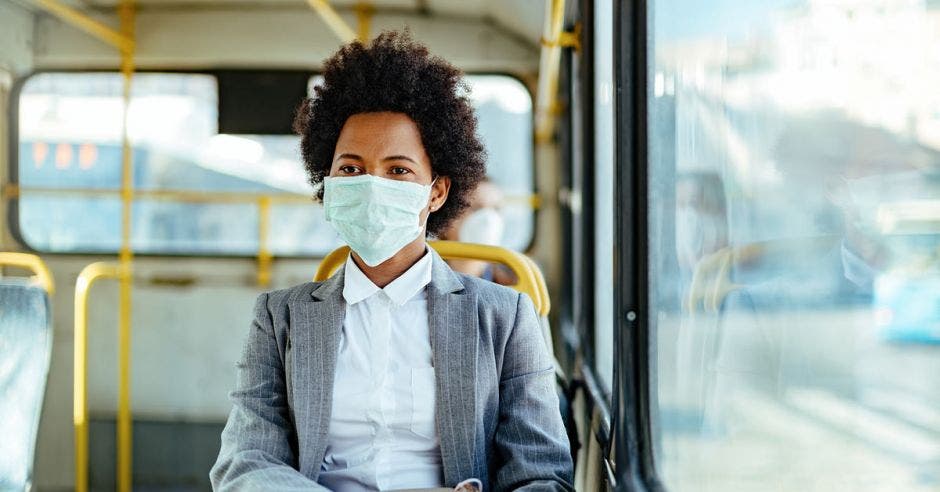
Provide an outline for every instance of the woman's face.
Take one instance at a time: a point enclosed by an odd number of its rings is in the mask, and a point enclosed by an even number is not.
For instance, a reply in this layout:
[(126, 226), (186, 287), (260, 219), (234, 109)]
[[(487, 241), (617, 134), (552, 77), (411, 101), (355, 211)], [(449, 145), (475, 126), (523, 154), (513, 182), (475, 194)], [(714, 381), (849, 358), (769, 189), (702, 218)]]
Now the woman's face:
[(401, 181), (408, 181), (424, 185), (433, 183), (428, 206), (421, 213), (422, 223), (426, 223), (428, 212), (438, 210), (446, 200), (450, 184), (449, 177), (439, 176), (435, 182), (429, 157), (424, 148), (419, 130), (415, 122), (405, 114), (392, 112), (357, 113), (347, 119), (338, 138), (329, 175), (333, 177), (349, 177), (367, 174), (383, 178)]

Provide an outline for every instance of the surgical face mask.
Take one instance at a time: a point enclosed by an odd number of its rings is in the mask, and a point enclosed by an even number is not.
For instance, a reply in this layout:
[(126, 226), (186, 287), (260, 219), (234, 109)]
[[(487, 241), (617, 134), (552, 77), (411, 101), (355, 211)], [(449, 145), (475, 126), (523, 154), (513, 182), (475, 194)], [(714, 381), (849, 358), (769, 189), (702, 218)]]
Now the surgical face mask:
[(369, 266), (376, 266), (387, 260), (422, 233), (423, 225), (420, 221), (420, 213), (428, 204), (432, 185), (392, 180), (365, 174), (352, 177), (325, 177), (324, 182), (324, 196), (323, 201), (326, 219), (349, 246)]
[(491, 208), (481, 208), (471, 213), (465, 218), (458, 231), (458, 236), (460, 241), (464, 242), (488, 245), (499, 245), (503, 235), (505, 225), (502, 217), (497, 211)]

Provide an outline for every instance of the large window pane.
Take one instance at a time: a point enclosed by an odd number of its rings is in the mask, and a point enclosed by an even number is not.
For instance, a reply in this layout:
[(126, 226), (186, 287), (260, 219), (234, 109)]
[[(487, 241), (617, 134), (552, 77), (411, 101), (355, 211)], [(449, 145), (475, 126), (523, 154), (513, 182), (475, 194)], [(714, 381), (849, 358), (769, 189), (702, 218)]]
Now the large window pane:
[[(208, 74), (142, 73), (134, 76), (127, 128), (133, 146), (134, 186), (139, 198), (134, 202), (132, 240), (134, 249), (142, 253), (251, 255), (259, 251), (260, 197), (272, 196), (270, 236), (266, 244), (275, 255), (320, 255), (341, 244), (324, 220), (319, 206), (303, 199), (313, 195), (299, 158), (299, 138), (292, 135), (219, 135), (216, 78)], [(42, 73), (26, 81), (19, 99), (19, 138), (17, 172), (21, 193), (19, 205), (19, 229), (24, 240), (34, 249), (51, 252), (114, 252), (120, 245), (121, 206), (117, 192), (121, 186), (123, 82), (119, 73)], [(534, 232), (531, 126), (531, 97), (520, 82), (507, 76), (470, 76), (471, 98), (479, 114), (479, 131), (489, 154), (489, 176), (507, 195), (502, 210), (507, 228), (501, 243), (518, 251), (527, 248)]]
[(695, 2), (688, 0), (653, 0), (650, 26), (653, 34), (650, 106), (650, 202), (651, 299), (657, 350), (654, 424), (659, 472), (670, 490), (784, 490), (923, 491), (940, 489), (940, 268), (940, 97), (935, 89), (940, 82), (940, 23), (936, 2), (907, 1), (841, 2), (774, 0), (759, 2)]
[(597, 2), (594, 18), (595, 40), (594, 69), (595, 73), (595, 131), (594, 144), (595, 148), (594, 179), (595, 232), (593, 244), (595, 260), (594, 285), (595, 298), (594, 302), (595, 316), (594, 336), (595, 340), (595, 366), (598, 377), (608, 391), (612, 388), (613, 372), (614, 288), (614, 214), (614, 126), (613, 29), (613, 3), (608, 1)]

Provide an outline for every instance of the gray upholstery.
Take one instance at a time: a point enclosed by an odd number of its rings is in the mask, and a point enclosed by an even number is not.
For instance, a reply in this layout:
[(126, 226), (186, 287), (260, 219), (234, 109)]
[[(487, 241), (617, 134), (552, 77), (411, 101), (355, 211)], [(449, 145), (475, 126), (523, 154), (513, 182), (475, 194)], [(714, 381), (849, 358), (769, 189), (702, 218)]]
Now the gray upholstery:
[(29, 490), (32, 477), (33, 458), (37, 432), (51, 354), (52, 338), (49, 299), (44, 290), (19, 279), (0, 279), (0, 437), (0, 490)]

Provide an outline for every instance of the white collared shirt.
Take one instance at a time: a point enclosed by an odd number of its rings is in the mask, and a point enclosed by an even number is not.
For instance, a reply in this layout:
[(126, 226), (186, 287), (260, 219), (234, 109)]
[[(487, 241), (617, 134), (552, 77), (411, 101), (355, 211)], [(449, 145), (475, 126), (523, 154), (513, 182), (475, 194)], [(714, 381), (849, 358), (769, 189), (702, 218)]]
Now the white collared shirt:
[(318, 481), (331, 490), (350, 491), (440, 487), (444, 481), (438, 435), (435, 426), (435, 378), (432, 364), (426, 287), (431, 281), (432, 255), (428, 251), (420, 260), (384, 288), (379, 288), (369, 280), (349, 256), (345, 266), (343, 296), (347, 304), (338, 353), (327, 446)]

